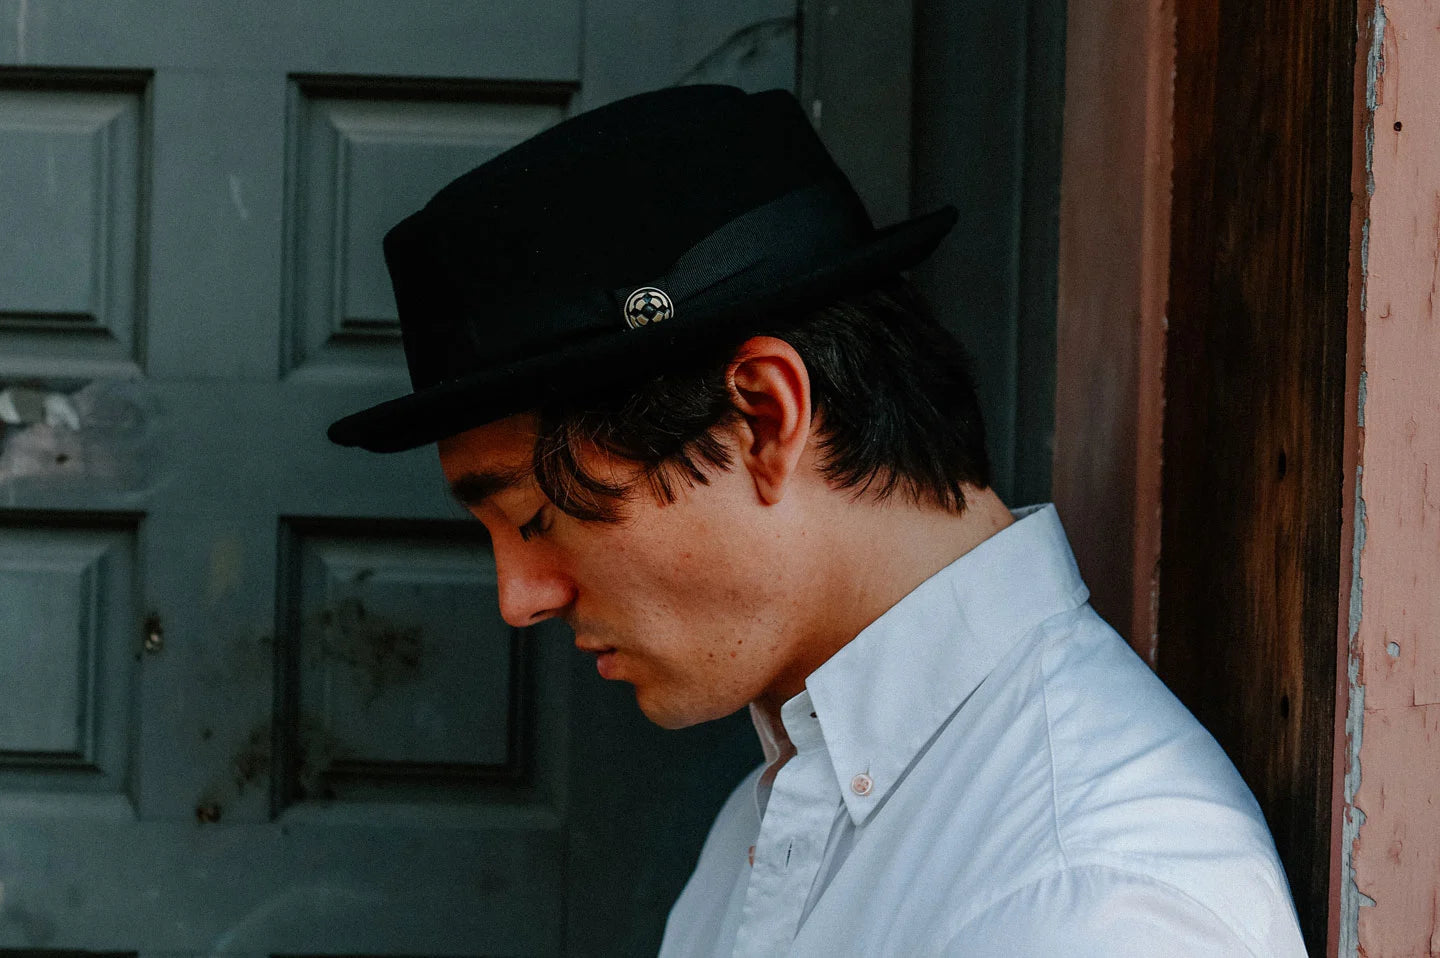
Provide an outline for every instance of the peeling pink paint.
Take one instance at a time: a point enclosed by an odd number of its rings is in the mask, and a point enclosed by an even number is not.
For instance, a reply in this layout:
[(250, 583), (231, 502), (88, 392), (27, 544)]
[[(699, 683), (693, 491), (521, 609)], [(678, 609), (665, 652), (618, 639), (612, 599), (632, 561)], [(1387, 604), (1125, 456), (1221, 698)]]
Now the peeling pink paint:
[(1360, 486), (1357, 503), (1358, 568), (1352, 615), (1358, 616), (1351, 651), (1351, 695), (1364, 706), (1349, 732), (1359, 756), (1347, 786), (1359, 830), (1349, 853), (1359, 905), (1350, 936), (1356, 954), (1378, 958), (1440, 955), (1440, 311), (1440, 66), (1440, 0), (1396, 0), (1376, 6), (1373, 50), (1367, 37), (1358, 56), (1369, 61), (1368, 122), (1356, 135), (1365, 137), (1369, 212), (1360, 254), (1364, 274), (1360, 310), (1364, 383), (1358, 401)]
[(1355, 880), (1361, 891), (1375, 902), (1359, 909), (1358, 934), (1359, 954), (1376, 958), (1440, 955), (1440, 832), (1436, 819), (1435, 790), (1440, 736), (1440, 706), (1413, 706), (1372, 711), (1367, 708), (1362, 753), (1363, 779), (1355, 803), (1367, 812), (1354, 855)]

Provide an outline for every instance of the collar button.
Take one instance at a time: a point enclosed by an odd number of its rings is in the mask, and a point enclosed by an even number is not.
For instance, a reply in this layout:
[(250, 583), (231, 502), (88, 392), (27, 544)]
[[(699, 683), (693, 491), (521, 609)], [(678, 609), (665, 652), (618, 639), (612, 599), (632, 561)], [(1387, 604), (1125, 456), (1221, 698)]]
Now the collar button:
[(861, 773), (854, 776), (850, 784), (851, 790), (857, 795), (863, 797), (869, 794), (873, 788), (873, 779), (867, 774)]

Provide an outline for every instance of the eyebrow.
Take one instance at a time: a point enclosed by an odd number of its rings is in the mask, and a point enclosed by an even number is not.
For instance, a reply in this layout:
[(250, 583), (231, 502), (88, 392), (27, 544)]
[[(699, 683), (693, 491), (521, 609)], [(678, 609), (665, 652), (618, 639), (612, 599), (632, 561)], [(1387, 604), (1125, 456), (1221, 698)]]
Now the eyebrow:
[(465, 473), (449, 483), (449, 489), (452, 496), (463, 505), (469, 506), (477, 505), (498, 493), (515, 487), (529, 480), (532, 474), (528, 466), (519, 466), (506, 470), (486, 471)]

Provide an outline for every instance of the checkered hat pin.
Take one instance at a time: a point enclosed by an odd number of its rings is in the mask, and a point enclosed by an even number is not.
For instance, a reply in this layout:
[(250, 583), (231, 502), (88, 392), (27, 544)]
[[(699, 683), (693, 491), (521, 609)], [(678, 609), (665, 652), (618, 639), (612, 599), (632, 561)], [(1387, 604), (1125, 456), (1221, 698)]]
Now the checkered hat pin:
[(626, 323), (630, 329), (637, 329), (652, 323), (659, 323), (674, 316), (674, 305), (669, 295), (659, 288), (648, 286), (639, 288), (630, 293), (625, 302), (623, 310)]

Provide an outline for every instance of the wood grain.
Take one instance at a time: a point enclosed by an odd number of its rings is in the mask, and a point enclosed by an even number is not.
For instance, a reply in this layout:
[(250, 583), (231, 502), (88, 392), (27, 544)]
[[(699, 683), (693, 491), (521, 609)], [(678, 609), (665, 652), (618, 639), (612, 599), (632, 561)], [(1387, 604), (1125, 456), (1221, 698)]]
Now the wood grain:
[(1355, 8), (1353, 0), (1296, 4), (1274, 0), (1207, 2), (1178, 3), (1169, 325), (1167, 349), (1158, 664), (1160, 674), (1221, 742), (1255, 792), (1275, 836), (1312, 954), (1324, 953), (1327, 926), (1342, 488)]

